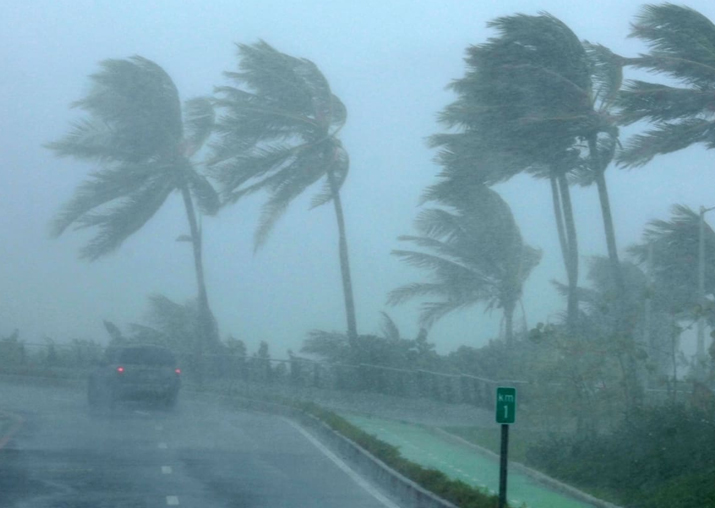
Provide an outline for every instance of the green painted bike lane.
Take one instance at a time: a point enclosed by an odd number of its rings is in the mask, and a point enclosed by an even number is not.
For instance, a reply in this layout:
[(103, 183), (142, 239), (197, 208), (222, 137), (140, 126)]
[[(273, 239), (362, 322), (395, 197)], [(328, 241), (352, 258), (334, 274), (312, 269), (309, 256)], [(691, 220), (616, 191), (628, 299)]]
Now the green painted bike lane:
[[(349, 421), (363, 430), (390, 444), (397, 446), (404, 457), (423, 466), (440, 470), (451, 478), (459, 480), (494, 494), (498, 493), (499, 477), (499, 465), (496, 459), (468, 448), (459, 446), (419, 426), (393, 421), (364, 417), (348, 414), (341, 414)], [(524, 506), (531, 508), (590, 508), (594, 506), (544, 486), (525, 474), (510, 468), (508, 475), (508, 500), (511, 506), (517, 508)]]

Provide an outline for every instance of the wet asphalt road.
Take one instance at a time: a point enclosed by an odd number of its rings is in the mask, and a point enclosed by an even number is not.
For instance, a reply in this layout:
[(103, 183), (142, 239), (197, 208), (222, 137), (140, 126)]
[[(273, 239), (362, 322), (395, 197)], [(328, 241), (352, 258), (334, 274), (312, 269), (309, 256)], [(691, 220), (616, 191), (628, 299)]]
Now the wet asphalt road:
[(382, 508), (386, 506), (321, 451), (300, 428), (280, 417), (224, 409), (213, 403), (183, 398), (175, 410), (166, 412), (141, 403), (125, 403), (110, 412), (91, 416), (81, 391), (0, 384), (0, 410), (21, 414), (26, 421), (22, 429), (0, 453), (0, 508), (134, 508), (176, 506), (202, 508), (227, 507), (235, 508), (262, 507), (266, 508), (301, 507)]

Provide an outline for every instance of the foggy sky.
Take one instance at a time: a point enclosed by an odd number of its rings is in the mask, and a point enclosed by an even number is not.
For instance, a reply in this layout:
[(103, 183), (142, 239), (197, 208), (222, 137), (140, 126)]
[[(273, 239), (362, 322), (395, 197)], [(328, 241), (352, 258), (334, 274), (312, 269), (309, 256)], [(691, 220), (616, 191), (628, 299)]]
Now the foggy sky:
[[(102, 318), (122, 326), (141, 320), (149, 294), (160, 293), (182, 303), (196, 295), (195, 278), (189, 245), (173, 241), (188, 230), (180, 196), (173, 196), (153, 220), (112, 255), (90, 264), (76, 256), (88, 233), (69, 231), (58, 239), (50, 239), (48, 223), (93, 168), (71, 159), (58, 159), (41, 145), (62, 136), (79, 113), (68, 106), (87, 91), (88, 78), (102, 59), (142, 55), (160, 64), (174, 80), (183, 99), (210, 94), (213, 86), (227, 83), (221, 73), (237, 67), (235, 44), (264, 40), (280, 51), (316, 62), (348, 109), (348, 122), (340, 135), (352, 161), (343, 195), (360, 334), (378, 332), (379, 311), (387, 309), (407, 338), (416, 336), (417, 302), (386, 309), (385, 296), (392, 288), (421, 279), (424, 273), (401, 264), (389, 251), (401, 247), (396, 236), (411, 233), (419, 196), (440, 170), (423, 140), (444, 129), (436, 123), (436, 113), (455, 98), (444, 86), (464, 73), (463, 57), (466, 46), (480, 43), (493, 34), (484, 24), (497, 16), (546, 10), (568, 24), (580, 38), (603, 44), (626, 56), (646, 50), (639, 41), (625, 38), (640, 1), (357, 1), (115, 1), (61, 0), (24, 2), (0, 0), (0, 133), (0, 260), (0, 337), (19, 329), (24, 340), (88, 338), (107, 343)], [(216, 217), (204, 219), (204, 255), (209, 298), (224, 337), (227, 333), (244, 340), (253, 352), (259, 340), (268, 340), (278, 358), (290, 347), (296, 352), (309, 329), (345, 330), (345, 321), (339, 271), (335, 217), (330, 205), (308, 212), (310, 193), (295, 202), (259, 253), (253, 254), (253, 236), (262, 194), (225, 209)], [(696, 147), (656, 159), (644, 168), (627, 171), (611, 167), (607, 174), (620, 251), (639, 240), (644, 224), (651, 219), (668, 217), (671, 204), (715, 206), (715, 153)], [(552, 213), (548, 183), (521, 177), (495, 188), (511, 206), (527, 243), (544, 251), (543, 261), (526, 284), (525, 303), (529, 324), (556, 319), (565, 306), (549, 281), (565, 280)], [(463, 344), (478, 346), (499, 333), (499, 312), (489, 316), (476, 307), (449, 316), (433, 327), (429, 338), (445, 353)], [(584, 283), (588, 256), (607, 253), (596, 189), (573, 188)], [(701, 0), (686, 4), (715, 20), (715, 3)]]

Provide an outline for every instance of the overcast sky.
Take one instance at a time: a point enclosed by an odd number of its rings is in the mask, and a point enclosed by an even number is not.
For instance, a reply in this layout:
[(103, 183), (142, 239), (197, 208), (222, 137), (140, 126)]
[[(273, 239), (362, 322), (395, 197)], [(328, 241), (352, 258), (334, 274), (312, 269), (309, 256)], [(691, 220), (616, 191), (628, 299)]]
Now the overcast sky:
[[(444, 86), (464, 73), (464, 49), (493, 35), (485, 23), (499, 15), (548, 11), (569, 25), (581, 38), (604, 44), (620, 54), (633, 55), (645, 49), (637, 40), (627, 39), (629, 25), (641, 1), (459, 1), (433, 0), (328, 1), (36, 0), (28, 1), (0, 0), (0, 218), (0, 337), (19, 329), (24, 340), (87, 338), (107, 343), (102, 318), (122, 326), (142, 318), (148, 294), (161, 293), (181, 303), (195, 296), (195, 278), (189, 245), (173, 241), (188, 230), (179, 196), (174, 196), (151, 222), (113, 254), (92, 264), (77, 259), (78, 249), (88, 236), (73, 231), (56, 240), (48, 236), (48, 222), (93, 168), (69, 159), (57, 159), (41, 145), (60, 137), (77, 116), (68, 106), (87, 91), (88, 79), (102, 59), (142, 55), (160, 64), (173, 78), (183, 99), (211, 93), (213, 86), (225, 83), (221, 72), (236, 69), (235, 44), (264, 40), (283, 52), (315, 61), (348, 108), (348, 122), (341, 135), (352, 162), (343, 194), (360, 333), (377, 333), (381, 309), (391, 314), (406, 337), (416, 335), (417, 303), (386, 309), (386, 292), (423, 275), (390, 255), (398, 235), (411, 233), (419, 196), (439, 171), (424, 138), (440, 130), (435, 114), (455, 98)], [(262, 195), (258, 195), (204, 220), (205, 266), (210, 301), (222, 333), (245, 340), (252, 352), (260, 340), (267, 340), (279, 358), (288, 347), (298, 351), (308, 329), (345, 330), (345, 322), (339, 272), (335, 218), (330, 205), (308, 212), (309, 195), (297, 201), (276, 227), (264, 248), (254, 255), (252, 239)], [(638, 240), (647, 220), (667, 217), (671, 204), (715, 206), (715, 153), (696, 146), (632, 171), (611, 168), (607, 174), (620, 251)], [(544, 250), (544, 259), (527, 284), (525, 302), (529, 324), (555, 319), (564, 307), (549, 280), (564, 280), (547, 182), (519, 178), (495, 188), (511, 206), (527, 242)], [(478, 346), (499, 334), (499, 316), (474, 308), (445, 318), (432, 329), (430, 339), (445, 353), (463, 344)], [(606, 254), (596, 188), (573, 190), (584, 274), (588, 256)], [(715, 20), (715, 2), (699, 0), (687, 4)]]

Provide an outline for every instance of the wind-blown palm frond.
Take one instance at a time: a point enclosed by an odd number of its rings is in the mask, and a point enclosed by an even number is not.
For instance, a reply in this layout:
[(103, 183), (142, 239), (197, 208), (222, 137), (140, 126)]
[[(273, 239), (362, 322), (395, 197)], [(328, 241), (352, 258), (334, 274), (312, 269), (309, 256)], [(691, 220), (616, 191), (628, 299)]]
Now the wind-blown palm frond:
[(212, 216), (219, 212), (221, 204), (219, 196), (214, 188), (205, 176), (194, 171), (190, 170), (185, 172), (191, 192), (201, 212), (206, 215)]
[(591, 65), (591, 78), (594, 90), (593, 102), (596, 109), (601, 112), (607, 113), (611, 108), (614, 105), (623, 82), (623, 67), (628, 60), (616, 54), (601, 44), (593, 44), (586, 41), (584, 45), (586, 53)]
[(660, 123), (643, 134), (638, 134), (629, 139), (624, 149), (618, 156), (619, 162), (626, 167), (640, 167), (651, 161), (657, 155), (671, 153), (685, 148), (697, 142), (704, 142), (709, 149), (715, 148), (715, 136), (713, 132), (713, 123), (702, 119), (695, 118), (676, 123)]
[(148, 182), (152, 180), (156, 172), (155, 164), (129, 164), (102, 169), (92, 173), (89, 178), (79, 186), (70, 202), (64, 206), (53, 222), (51, 230), (54, 236), (58, 236), (85, 214), (100, 206), (140, 191)]
[[(136, 56), (125, 60), (112, 59), (103, 61), (99, 72), (91, 76), (92, 86), (86, 97), (74, 103), (74, 106), (88, 112), (92, 121), (79, 123), (67, 137), (48, 146), (62, 155), (80, 156), (101, 161), (112, 160), (123, 162), (141, 162), (166, 151), (167, 147), (176, 146), (182, 137), (181, 109), (177, 91), (172, 81), (162, 68), (150, 60)], [(112, 134), (103, 147), (97, 143), (97, 134), (103, 130)]]
[(85, 213), (76, 222), (76, 229), (92, 227), (98, 230), (94, 237), (88, 241), (87, 245), (80, 250), (80, 257), (93, 261), (116, 250), (127, 238), (140, 229), (154, 216), (174, 189), (173, 183), (160, 179), (153, 179), (136, 192), (125, 196), (117, 204), (102, 211)]
[(626, 125), (645, 119), (656, 125), (644, 134), (635, 135), (617, 159), (624, 167), (640, 167), (657, 155), (676, 151), (697, 143), (704, 143), (708, 149), (715, 148), (715, 115), (711, 106), (715, 100), (715, 24), (701, 14), (690, 8), (667, 3), (644, 6), (632, 27), (631, 36), (644, 40), (650, 49), (649, 53), (632, 60), (632, 65), (656, 73), (664, 73), (686, 86), (676, 87), (639, 81), (629, 81), (619, 97), (620, 122)]
[[(256, 235), (256, 246), (262, 245), (274, 223), (285, 211), (290, 202), (323, 177), (329, 171), (333, 173), (340, 187), (346, 178), (349, 164), (347, 154), (333, 135), (343, 124), (346, 117), (345, 108), (337, 97), (333, 95), (325, 78), (312, 61), (283, 54), (262, 41), (252, 45), (239, 45), (239, 72), (225, 74), (247, 90), (227, 86), (217, 88), (219, 98), (217, 104), (223, 112), (217, 127), (222, 140), (213, 146), (212, 173), (221, 185), (224, 196), (232, 202), (250, 193), (262, 190), (269, 191), (270, 197), (264, 208)], [(319, 206), (332, 200), (332, 191), (326, 182), (326, 188), (314, 198), (311, 207)]]
[(651, 71), (663, 73), (692, 85), (696, 88), (710, 88), (715, 78), (715, 24), (702, 14), (689, 7), (667, 3), (644, 6), (633, 24), (630, 36), (638, 38), (646, 42), (651, 51), (635, 62), (637, 66)]
[(211, 98), (205, 97), (198, 97), (186, 101), (184, 104), (184, 123), (185, 141), (186, 145), (184, 154), (190, 157), (201, 148), (212, 133), (215, 125), (215, 112)]
[(401, 336), (398, 328), (393, 319), (386, 312), (382, 311), (381, 314), (381, 331), (384, 338), (395, 341), (400, 340)]

